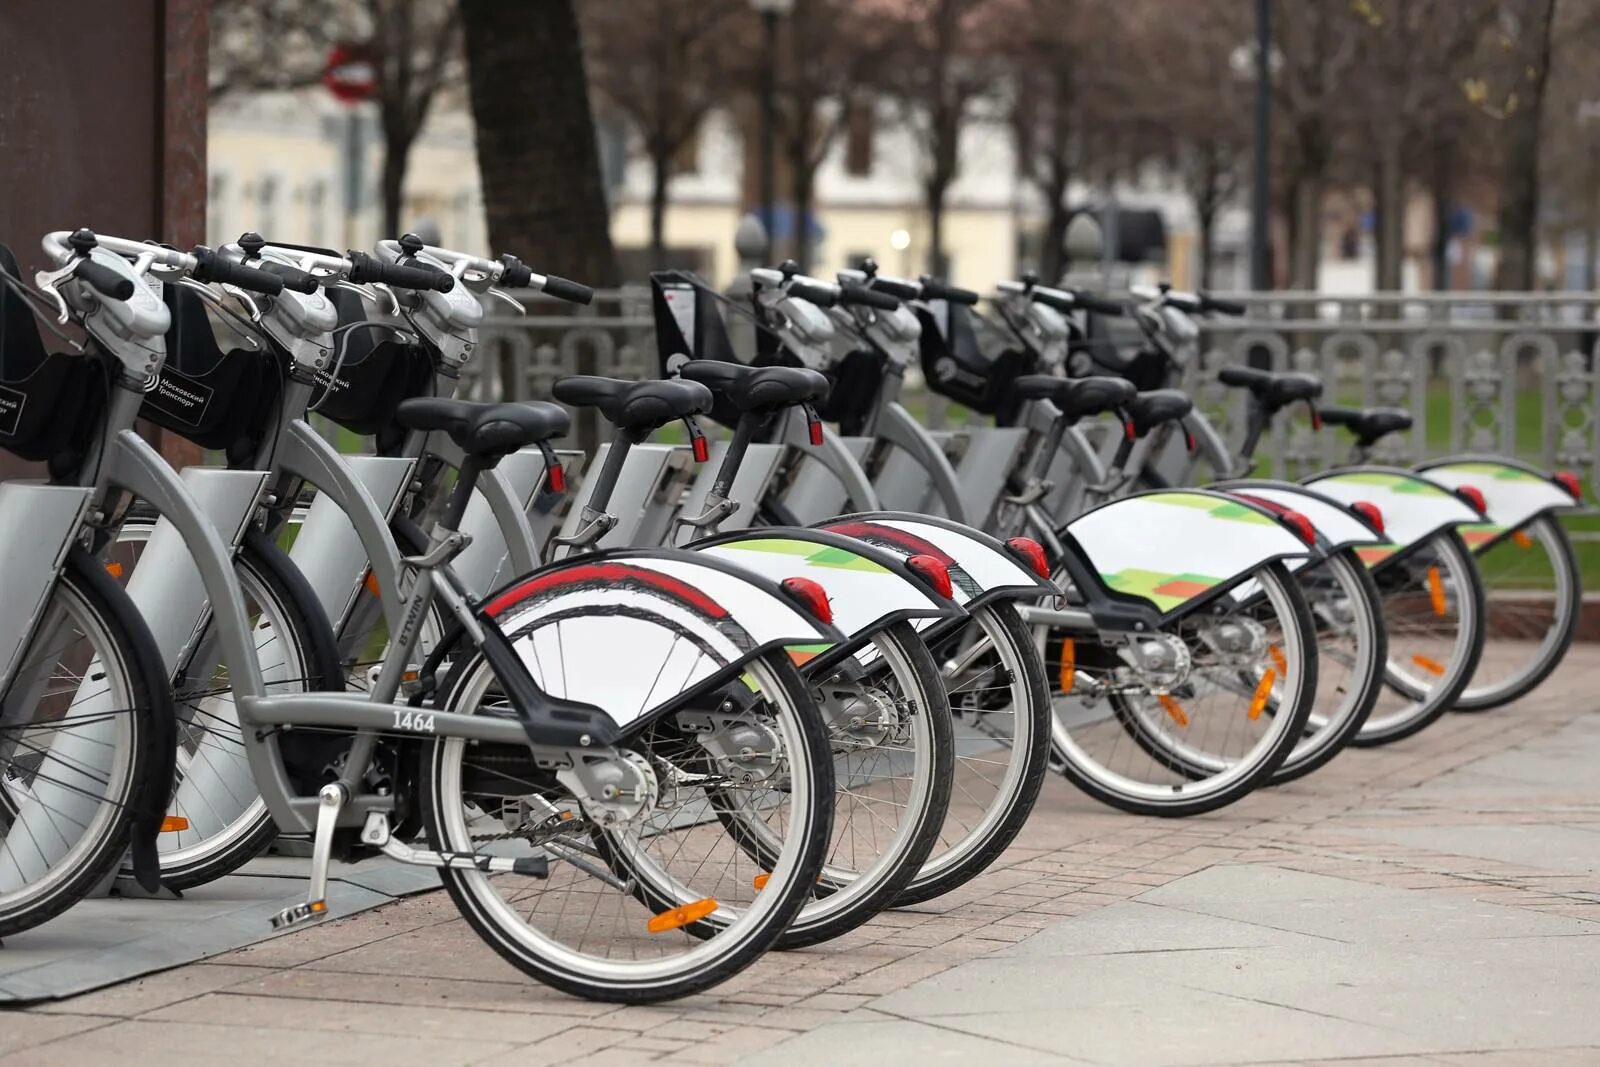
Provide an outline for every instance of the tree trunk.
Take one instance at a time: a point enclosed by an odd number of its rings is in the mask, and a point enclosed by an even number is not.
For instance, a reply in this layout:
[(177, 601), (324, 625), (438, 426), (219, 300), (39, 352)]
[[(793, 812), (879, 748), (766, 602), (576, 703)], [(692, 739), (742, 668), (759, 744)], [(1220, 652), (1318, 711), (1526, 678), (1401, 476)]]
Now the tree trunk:
[(652, 192), (650, 210), (650, 253), (653, 269), (661, 270), (667, 268), (664, 232), (670, 174), (670, 161), (664, 153), (656, 153), (652, 161)]
[[(413, 137), (399, 130), (385, 129), (385, 150), (381, 179), (381, 187), (383, 214), (383, 228), (380, 234), (381, 238), (395, 238), (401, 236), (403, 195), (403, 189)], [(407, 220), (413, 223), (417, 220)]]
[(1499, 224), (1501, 243), (1497, 288), (1509, 291), (1528, 291), (1535, 288), (1539, 191), (1540, 127), (1550, 56), (1554, 0), (1534, 0), (1526, 5), (1527, 30), (1521, 49), (1525, 62), (1526, 82), (1518, 86), (1516, 111), (1507, 117), (1506, 148), (1502, 167)]
[(1216, 207), (1211, 204), (1197, 205), (1197, 227), (1198, 289), (1205, 290), (1211, 288), (1214, 253)]
[(1290, 231), (1291, 241), (1289, 287), (1294, 290), (1311, 291), (1317, 289), (1321, 250), (1321, 216), (1323, 197), (1323, 176), (1319, 168), (1315, 171), (1302, 171), (1294, 181)]
[(1405, 188), (1402, 147), (1394, 136), (1384, 135), (1378, 147), (1378, 158), (1373, 186), (1375, 247), (1374, 286), (1379, 291), (1397, 291), (1402, 287), (1404, 252)]
[(516, 254), (541, 273), (553, 273), (602, 287), (618, 283), (617, 263), (608, 228), (608, 216), (574, 0), (546, 0), (534, 18), (520, 5), (493, 0), (460, 0), (469, 72), (469, 89), (490, 241), (495, 250)]
[(948, 271), (943, 242), (943, 220), (947, 183), (931, 179), (926, 185), (926, 207), (928, 212), (929, 226), (928, 271), (936, 277), (947, 277)]
[(1433, 214), (1433, 231), (1431, 251), (1432, 285), (1437, 292), (1453, 289), (1449, 256), (1454, 205), (1452, 163), (1449, 152), (1442, 143), (1435, 146), (1430, 194)]
[(809, 274), (812, 265), (813, 249), (810, 222), (814, 198), (815, 169), (809, 152), (800, 152), (793, 161), (793, 226), (794, 258), (803, 273)]
[(1048, 284), (1055, 284), (1067, 270), (1064, 244), (1067, 228), (1070, 221), (1070, 211), (1066, 203), (1066, 183), (1051, 181), (1051, 188), (1045, 191), (1049, 202), (1046, 224), (1042, 237), (1039, 274)]

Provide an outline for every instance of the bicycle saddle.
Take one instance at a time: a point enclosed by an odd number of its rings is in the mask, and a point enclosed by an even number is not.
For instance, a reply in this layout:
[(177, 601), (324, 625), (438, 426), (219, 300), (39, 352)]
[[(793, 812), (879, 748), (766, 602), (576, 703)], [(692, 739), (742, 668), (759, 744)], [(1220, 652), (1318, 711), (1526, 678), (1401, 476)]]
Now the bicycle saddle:
[(1194, 408), (1190, 398), (1178, 390), (1162, 389), (1138, 393), (1123, 406), (1133, 424), (1135, 436), (1142, 436), (1162, 423), (1176, 421), (1187, 415)]
[(1069, 379), (1045, 375), (1023, 375), (1013, 381), (1013, 393), (1019, 399), (1042, 399), (1052, 401), (1065, 416), (1077, 418), (1109, 412), (1125, 405), (1138, 394), (1133, 384), (1124, 379), (1102, 376)]
[(1218, 379), (1225, 385), (1248, 388), (1261, 404), (1272, 411), (1298, 401), (1309, 401), (1321, 396), (1324, 387), (1320, 379), (1310, 374), (1294, 372), (1274, 372), (1240, 366), (1228, 366), (1219, 370)]
[(1362, 446), (1370, 445), (1387, 434), (1411, 428), (1413, 421), (1412, 415), (1403, 409), (1391, 408), (1349, 409), (1343, 408), (1327, 408), (1320, 412), (1324, 424), (1345, 427), (1352, 431)]
[(827, 399), (831, 384), (824, 375), (811, 369), (779, 366), (755, 367), (742, 364), (710, 360), (693, 360), (679, 367), (679, 374), (684, 379), (701, 384), (726, 398), (741, 412), (773, 410)]
[(496, 403), (488, 404), (441, 397), (424, 397), (404, 400), (396, 408), (396, 421), (406, 429), (422, 431), (443, 430), (467, 455), (492, 456), (507, 454), (526, 445), (540, 443), (567, 433), (571, 422), (568, 413), (557, 405), (543, 402)]
[(595, 376), (575, 375), (556, 380), (552, 390), (553, 397), (563, 403), (578, 407), (594, 407), (610, 422), (620, 429), (635, 432), (652, 430), (673, 420), (710, 412), (713, 400), (710, 390), (697, 382), (682, 380), (652, 380), (636, 382)]

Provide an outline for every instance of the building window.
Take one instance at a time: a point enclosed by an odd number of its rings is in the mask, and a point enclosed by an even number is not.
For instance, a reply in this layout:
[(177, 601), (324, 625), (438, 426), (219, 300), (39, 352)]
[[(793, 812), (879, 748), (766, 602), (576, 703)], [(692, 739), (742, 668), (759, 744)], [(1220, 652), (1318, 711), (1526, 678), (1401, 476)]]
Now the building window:
[(698, 125), (679, 146), (670, 159), (668, 172), (671, 176), (699, 174), (699, 158), (701, 143), (701, 132)]
[(257, 189), (257, 218), (255, 227), (256, 231), (272, 239), (271, 235), (278, 233), (277, 214), (277, 202), (280, 182), (275, 176), (267, 175), (260, 179)]
[(306, 194), (308, 229), (308, 242), (314, 246), (321, 246), (325, 243), (327, 186), (323, 180), (315, 180), (306, 188)]
[(875, 116), (872, 99), (853, 98), (846, 103), (847, 112), (845, 118), (845, 166), (848, 174), (857, 177), (868, 177), (872, 171)]

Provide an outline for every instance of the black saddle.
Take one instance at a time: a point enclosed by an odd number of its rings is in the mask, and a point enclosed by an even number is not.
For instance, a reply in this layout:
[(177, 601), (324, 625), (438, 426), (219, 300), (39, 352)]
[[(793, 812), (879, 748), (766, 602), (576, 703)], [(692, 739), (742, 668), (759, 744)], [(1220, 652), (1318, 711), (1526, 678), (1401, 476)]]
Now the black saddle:
[(1102, 376), (1069, 379), (1045, 375), (1023, 375), (1013, 381), (1013, 392), (1016, 398), (1026, 400), (1040, 399), (1052, 401), (1063, 414), (1074, 419), (1109, 412), (1124, 406), (1136, 396), (1137, 390), (1133, 384), (1125, 379)]
[(827, 399), (831, 386), (827, 378), (819, 372), (806, 368), (776, 366), (758, 367), (712, 360), (691, 360), (680, 367), (678, 373), (683, 379), (701, 384), (730, 401), (741, 413), (773, 411), (805, 403), (817, 403)]
[(713, 401), (712, 393), (701, 383), (681, 379), (665, 380), (629, 381), (595, 376), (577, 375), (556, 380), (552, 390), (553, 397), (563, 403), (578, 407), (594, 407), (610, 422), (620, 429), (634, 433), (648, 432), (674, 420), (710, 412)]
[(1297, 401), (1310, 401), (1322, 396), (1323, 382), (1314, 375), (1296, 372), (1275, 372), (1240, 366), (1228, 366), (1219, 370), (1218, 379), (1225, 385), (1247, 388), (1268, 411), (1275, 411)]
[(1329, 408), (1321, 410), (1322, 421), (1326, 424), (1346, 427), (1355, 435), (1360, 445), (1368, 446), (1387, 434), (1412, 428), (1413, 418), (1409, 412), (1396, 408), (1381, 408), (1359, 409)]
[(1179, 390), (1161, 389), (1138, 393), (1123, 406), (1133, 426), (1135, 435), (1142, 436), (1163, 423), (1180, 420), (1193, 409), (1193, 401)]
[(467, 455), (500, 457), (526, 445), (541, 443), (566, 434), (570, 426), (569, 414), (558, 405), (542, 402), (500, 403), (484, 404), (450, 398), (423, 397), (401, 400), (396, 410), (396, 422), (406, 429), (422, 431), (444, 431)]

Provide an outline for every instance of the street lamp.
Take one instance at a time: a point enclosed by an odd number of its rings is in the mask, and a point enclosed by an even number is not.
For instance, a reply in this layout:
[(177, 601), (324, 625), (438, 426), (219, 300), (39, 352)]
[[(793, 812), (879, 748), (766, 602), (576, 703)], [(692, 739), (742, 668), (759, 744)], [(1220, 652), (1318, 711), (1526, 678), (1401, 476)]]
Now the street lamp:
[[(760, 94), (760, 166), (759, 191), (761, 220), (767, 234), (767, 263), (773, 259), (775, 137), (776, 53), (778, 22), (793, 9), (794, 0), (750, 0), (751, 5), (761, 18), (764, 32), (764, 48)], [(803, 225), (805, 220), (798, 220), (796, 225)]]

